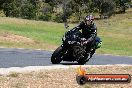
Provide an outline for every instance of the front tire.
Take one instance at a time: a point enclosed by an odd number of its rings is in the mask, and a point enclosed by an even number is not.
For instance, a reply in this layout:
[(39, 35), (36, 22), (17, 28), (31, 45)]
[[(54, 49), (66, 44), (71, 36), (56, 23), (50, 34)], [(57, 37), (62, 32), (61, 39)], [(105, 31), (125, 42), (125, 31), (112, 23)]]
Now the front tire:
[(77, 61), (79, 65), (83, 65), (86, 64), (86, 61), (82, 59), (81, 59)]
[(80, 59), (77, 61), (79, 65), (82, 65), (87, 64), (85, 63), (89, 61), (89, 58), (87, 61), (88, 56), (87, 54), (86, 56), (81, 59)]
[(59, 64), (62, 60), (62, 46), (59, 46), (53, 53), (51, 57), (51, 60), (52, 64)]

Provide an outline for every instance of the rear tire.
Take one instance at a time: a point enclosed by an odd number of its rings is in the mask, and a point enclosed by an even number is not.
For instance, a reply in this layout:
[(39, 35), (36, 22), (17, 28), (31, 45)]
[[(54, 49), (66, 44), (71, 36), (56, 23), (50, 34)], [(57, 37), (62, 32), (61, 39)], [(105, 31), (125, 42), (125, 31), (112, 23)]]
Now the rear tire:
[(61, 56), (62, 57), (61, 53), (62, 55), (61, 51), (62, 53), (62, 47), (61, 46), (57, 48), (53, 53), (51, 57), (51, 60), (52, 64), (59, 64), (62, 60)]

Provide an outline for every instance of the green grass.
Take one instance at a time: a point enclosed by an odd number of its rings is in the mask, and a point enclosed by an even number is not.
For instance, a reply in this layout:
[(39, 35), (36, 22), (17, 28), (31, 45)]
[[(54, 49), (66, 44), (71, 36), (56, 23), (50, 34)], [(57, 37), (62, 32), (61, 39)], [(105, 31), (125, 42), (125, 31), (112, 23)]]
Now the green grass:
[(131, 12), (132, 14), (132, 9), (131, 9), (126, 12), (128, 13), (123, 14), (119, 14), (115, 16), (110, 19), (106, 20), (97, 21), (97, 24), (99, 28), (99, 35), (102, 39), (103, 41), (102, 48), (97, 51), (99, 53), (106, 53), (118, 55), (128, 55), (132, 56), (132, 17)]
[[(0, 17), (0, 35), (3, 33), (9, 33), (16, 34), (22, 36), (24, 36), (33, 40), (35, 41), (32, 43), (17, 42), (7, 41), (0, 41), (0, 46), (9, 47), (21, 48), (44, 49), (52, 49), (52, 50), (59, 46), (61, 43), (61, 39), (63, 35), (66, 30), (64, 28), (64, 24), (58, 23), (49, 22), (37, 21), (20, 19), (12, 18)], [(101, 48), (97, 50), (97, 53), (101, 53), (103, 54), (108, 53), (106, 54), (123, 55), (127, 55), (132, 56), (132, 14), (132, 9), (130, 9), (124, 14), (119, 14), (114, 16), (109, 19), (95, 21), (96, 25), (97, 23), (98, 31), (98, 36), (100, 36), (103, 42)], [(71, 28), (77, 25), (75, 24), (70, 24), (70, 26)]]
[(28, 43), (30, 44), (17, 43), (6, 41), (1, 41), (0, 44), (1, 46), (10, 47), (16, 47), (29, 48), (33, 48), (46, 49), (51, 48), (48, 46), (56, 46), (56, 47), (61, 44), (61, 38), (63, 35), (63, 33), (67, 30), (64, 30), (63, 24), (59, 24), (51, 22), (34, 21), (20, 19), (12, 18), (0, 18), (1, 19), (0, 26), (0, 33), (7, 32), (15, 34), (22, 36), (25, 36), (34, 40), (36, 42), (33, 44)]
[(57, 44), (55, 45), (59, 44), (59, 42), (63, 33), (64, 33), (63, 27), (62, 27), (58, 25), (53, 25), (55, 24), (51, 25), (45, 25), (43, 22), (41, 25), (37, 24), (31, 24), (27, 25), (25, 24), (19, 25), (12, 23), (10, 24), (0, 24), (1, 31), (7, 31), (17, 34), (31, 38), (35, 40), (37, 40), (43, 42), (47, 42), (51, 44)]

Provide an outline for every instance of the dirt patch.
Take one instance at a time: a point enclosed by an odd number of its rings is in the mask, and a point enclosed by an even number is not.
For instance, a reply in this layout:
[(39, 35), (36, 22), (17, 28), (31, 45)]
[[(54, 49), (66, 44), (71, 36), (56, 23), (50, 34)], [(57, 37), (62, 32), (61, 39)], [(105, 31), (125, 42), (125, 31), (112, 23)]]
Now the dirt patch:
[[(76, 75), (75, 72), (76, 74), (75, 70), (71, 69), (65, 70), (61, 69), (59, 70), (54, 70), (50, 71), (46, 70), (42, 70), (37, 72), (33, 72), (24, 74), (18, 73), (11, 73), (11, 75), (5, 77), (1, 77), (2, 80), (0, 80), (0, 88), (8, 88), (6, 87), (11, 88), (80, 88), (80, 86), (76, 83), (75, 76)], [(13, 76), (15, 75), (17, 74), (17, 76)]]
[[(77, 70), (76, 68), (72, 68), (64, 69), (60, 68), (62, 69), (47, 70), (43, 70), (37, 71), (26, 73), (11, 73), (10, 75), (4, 76), (0, 76), (0, 87), (3, 88), (132, 88), (132, 82), (128, 84), (88, 84), (81, 86), (77, 84), (76, 79), (76, 74)], [(112, 65), (114, 66), (87, 66), (86, 69), (87, 73), (92, 74), (124, 74), (128, 74), (132, 75), (132, 66), (118, 66)]]
[(3, 32), (5, 33), (1, 33), (0, 36), (0, 41), (4, 41), (15, 42), (28, 43), (33, 43), (35, 41), (31, 39), (26, 37), (21, 36), (14, 34), (9, 33), (7, 32)]
[(34, 49), (38, 49), (51, 50), (55, 50), (58, 46), (51, 44), (45, 43), (47, 42), (42, 42), (35, 40), (33, 40), (33, 39), (22, 36), (8, 32), (0, 32), (0, 42), (2, 42), (3, 44), (4, 45), (0, 44), (3, 46), (7, 47), (9, 46), (5, 46), (4, 43), (9, 43), (10, 45), (11, 43), (10, 47), (15, 48), (28, 48), (31, 49), (29, 48)]

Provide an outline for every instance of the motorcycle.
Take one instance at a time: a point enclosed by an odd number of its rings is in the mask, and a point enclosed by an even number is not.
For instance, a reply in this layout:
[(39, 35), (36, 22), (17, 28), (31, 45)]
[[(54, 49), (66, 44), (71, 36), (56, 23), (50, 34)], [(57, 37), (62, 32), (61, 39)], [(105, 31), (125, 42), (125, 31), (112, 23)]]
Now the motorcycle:
[(93, 56), (92, 55), (96, 48), (100, 48), (99, 44), (101, 44), (101, 42), (100, 38), (96, 37), (98, 38), (95, 39), (97, 44), (98, 41), (97, 47), (95, 44), (95, 47), (91, 47), (89, 51), (87, 49), (87, 45), (83, 43), (87, 40), (84, 37), (83, 39), (80, 31), (67, 31), (64, 35), (62, 39), (62, 45), (57, 48), (53, 53), (51, 57), (51, 60), (52, 64), (58, 64), (62, 61), (68, 61), (72, 62), (76, 61), (79, 63), (77, 64), (84, 65), (87, 61), (88, 63), (89, 59)]

